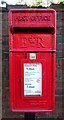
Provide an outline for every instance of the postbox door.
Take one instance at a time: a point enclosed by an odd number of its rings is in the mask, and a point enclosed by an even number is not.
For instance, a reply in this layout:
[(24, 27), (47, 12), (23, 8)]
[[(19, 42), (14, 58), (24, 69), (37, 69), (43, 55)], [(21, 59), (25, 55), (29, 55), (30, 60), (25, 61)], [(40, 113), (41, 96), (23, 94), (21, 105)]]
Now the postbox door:
[[(22, 87), (21, 91), (21, 95), (23, 99), (40, 99), (44, 98), (44, 88), (45, 74), (44, 76), (45, 72), (45, 60), (44, 59), (40, 60), (39, 55), (41, 54), (37, 53), (27, 53), (27, 60), (25, 59), (21, 60), (21, 71), (23, 71), (21, 74), (21, 89)], [(37, 59), (31, 58), (31, 54), (35, 54), (36, 57), (35, 58)]]
[[(53, 86), (53, 79), (52, 74), (51, 70), (52, 71), (53, 64), (52, 61), (53, 57), (51, 53), (39, 53), (40, 57), (38, 61), (37, 58), (34, 62), (34, 60), (27, 60), (27, 53), (16, 53), (16, 80), (15, 84), (16, 88), (16, 92), (15, 96), (16, 98), (15, 103), (16, 101), (16, 107), (20, 107), (24, 106), (24, 108), (27, 108), (29, 105), (29, 107), (31, 106), (34, 110), (34, 106), (36, 109), (39, 105), (40, 108), (40, 106), (45, 109), (49, 107), (51, 110), (52, 106), (52, 98), (53, 100), (52, 96), (53, 92), (52, 94), (52, 89), (53, 89), (51, 85), (52, 84)], [(41, 63), (42, 65), (42, 94), (41, 96), (35, 95), (30, 95), (24, 96), (24, 63)], [(36, 103), (38, 103), (38, 105), (36, 104), (34, 104), (34, 99)], [(25, 103), (25, 107), (24, 105)]]

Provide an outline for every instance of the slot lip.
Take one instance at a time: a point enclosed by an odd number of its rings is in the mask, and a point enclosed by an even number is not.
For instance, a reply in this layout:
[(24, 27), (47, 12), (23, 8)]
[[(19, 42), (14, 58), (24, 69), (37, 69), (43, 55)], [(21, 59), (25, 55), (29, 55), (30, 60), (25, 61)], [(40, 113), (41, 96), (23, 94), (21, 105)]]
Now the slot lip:
[(16, 23), (12, 25), (12, 28), (17, 27), (25, 28), (23, 27), (28, 28), (26, 27), (32, 28), (30, 27), (37, 28), (35, 27), (41, 28), (45, 27), (48, 28), (54, 28), (54, 27), (53, 23), (47, 23), (49, 24), (43, 23)]

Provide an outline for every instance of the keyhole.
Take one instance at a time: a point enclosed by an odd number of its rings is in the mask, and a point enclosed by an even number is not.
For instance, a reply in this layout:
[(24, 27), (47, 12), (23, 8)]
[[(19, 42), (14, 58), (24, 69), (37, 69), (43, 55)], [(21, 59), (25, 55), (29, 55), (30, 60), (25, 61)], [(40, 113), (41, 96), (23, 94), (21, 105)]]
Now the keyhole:
[(19, 79), (19, 82), (21, 82), (21, 79)]

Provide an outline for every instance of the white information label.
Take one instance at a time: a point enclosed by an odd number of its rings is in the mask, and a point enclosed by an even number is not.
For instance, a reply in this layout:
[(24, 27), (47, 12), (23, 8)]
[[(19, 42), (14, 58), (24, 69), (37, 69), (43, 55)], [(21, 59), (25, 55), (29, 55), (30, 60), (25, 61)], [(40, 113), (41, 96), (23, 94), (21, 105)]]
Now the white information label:
[(24, 96), (29, 95), (40, 95), (41, 97), (42, 93), (42, 63), (24, 63)]

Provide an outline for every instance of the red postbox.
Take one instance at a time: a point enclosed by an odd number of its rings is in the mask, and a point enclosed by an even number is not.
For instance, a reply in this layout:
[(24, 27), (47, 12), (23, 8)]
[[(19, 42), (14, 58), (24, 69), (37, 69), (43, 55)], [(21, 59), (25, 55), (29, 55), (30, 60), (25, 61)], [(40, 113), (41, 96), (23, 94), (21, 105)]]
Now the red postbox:
[(54, 110), (55, 104), (55, 54), (56, 48), (55, 41), (56, 25), (55, 21), (56, 17), (55, 12), (53, 9), (47, 10), (49, 9), (11, 9), (9, 13), (9, 55), (10, 81), (10, 107), (12, 112), (51, 112)]

